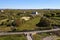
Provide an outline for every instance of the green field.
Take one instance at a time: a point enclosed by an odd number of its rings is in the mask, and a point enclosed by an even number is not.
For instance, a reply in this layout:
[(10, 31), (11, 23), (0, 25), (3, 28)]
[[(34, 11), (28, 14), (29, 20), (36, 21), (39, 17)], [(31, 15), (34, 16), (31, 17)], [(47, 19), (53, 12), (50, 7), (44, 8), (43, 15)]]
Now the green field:
[(45, 33), (40, 33), (42, 34), (37, 34), (33, 35), (33, 39), (36, 40), (43, 40), (41, 39), (47, 36), (49, 36), (49, 34)]
[(35, 30), (36, 28), (36, 24), (40, 21), (40, 17), (36, 17), (36, 18), (30, 20), (23, 24), (19, 27), (17, 27), (17, 30)]
[(0, 36), (0, 40), (27, 40), (25, 36), (23, 35), (10, 35), (6, 36)]

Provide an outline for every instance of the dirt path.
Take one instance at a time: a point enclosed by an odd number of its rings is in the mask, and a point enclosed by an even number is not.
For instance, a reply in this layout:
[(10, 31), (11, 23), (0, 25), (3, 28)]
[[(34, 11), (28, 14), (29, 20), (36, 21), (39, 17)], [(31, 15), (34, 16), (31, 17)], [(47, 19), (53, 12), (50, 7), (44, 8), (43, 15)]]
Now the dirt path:
[(53, 36), (48, 36), (42, 39), (45, 40), (57, 40), (57, 36), (55, 36), (51, 35)]

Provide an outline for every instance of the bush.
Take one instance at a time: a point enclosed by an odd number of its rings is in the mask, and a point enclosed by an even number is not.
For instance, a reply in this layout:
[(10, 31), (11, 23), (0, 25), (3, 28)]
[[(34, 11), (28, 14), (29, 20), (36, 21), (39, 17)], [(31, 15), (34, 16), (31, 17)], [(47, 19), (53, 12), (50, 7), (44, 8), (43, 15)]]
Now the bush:
[(37, 26), (42, 27), (46, 27), (50, 26), (50, 21), (45, 18), (41, 18), (40, 22), (37, 24)]

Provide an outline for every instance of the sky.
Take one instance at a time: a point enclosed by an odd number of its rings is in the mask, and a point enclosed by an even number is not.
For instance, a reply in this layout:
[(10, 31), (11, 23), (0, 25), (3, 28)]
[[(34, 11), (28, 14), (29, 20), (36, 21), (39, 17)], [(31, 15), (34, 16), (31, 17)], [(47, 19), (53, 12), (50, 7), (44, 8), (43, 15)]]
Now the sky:
[(0, 9), (47, 9), (45, 8), (50, 9), (60, 9), (60, 0), (0, 0)]

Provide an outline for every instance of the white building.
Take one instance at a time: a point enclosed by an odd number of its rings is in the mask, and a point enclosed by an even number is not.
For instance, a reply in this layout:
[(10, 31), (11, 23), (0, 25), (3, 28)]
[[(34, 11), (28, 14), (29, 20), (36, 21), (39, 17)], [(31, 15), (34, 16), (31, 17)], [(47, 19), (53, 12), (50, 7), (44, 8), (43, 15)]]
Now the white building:
[(36, 12), (32, 12), (32, 14), (37, 15), (39, 14), (37, 11)]
[(36, 12), (36, 15), (38, 15), (38, 12)]

